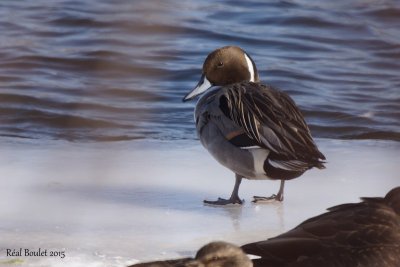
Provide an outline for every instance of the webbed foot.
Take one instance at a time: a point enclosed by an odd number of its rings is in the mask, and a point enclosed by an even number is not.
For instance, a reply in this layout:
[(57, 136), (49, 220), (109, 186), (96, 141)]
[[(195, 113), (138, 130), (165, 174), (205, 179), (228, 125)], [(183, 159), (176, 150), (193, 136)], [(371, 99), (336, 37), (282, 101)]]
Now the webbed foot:
[(218, 198), (218, 200), (214, 201), (205, 200), (203, 201), (205, 204), (214, 205), (220, 205), (235, 204), (243, 204), (244, 200), (242, 200), (238, 197), (232, 197), (228, 199)]
[(257, 196), (253, 196), (253, 203), (262, 202), (278, 201), (282, 202), (284, 198), (283, 199), (283, 194), (279, 194), (278, 192), (278, 195), (274, 194), (269, 197)]

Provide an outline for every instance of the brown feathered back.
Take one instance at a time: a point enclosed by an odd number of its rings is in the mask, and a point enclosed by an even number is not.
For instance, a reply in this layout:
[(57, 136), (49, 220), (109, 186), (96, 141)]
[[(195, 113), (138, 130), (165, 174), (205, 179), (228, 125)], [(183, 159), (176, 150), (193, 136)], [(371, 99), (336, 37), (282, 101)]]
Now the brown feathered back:
[(333, 267), (337, 266), (344, 267), (362, 266), (367, 267), (400, 267), (400, 187), (392, 189), (385, 197), (362, 198), (363, 202), (338, 205), (329, 209), (327, 213), (308, 219), (290, 231), (270, 239), (245, 245), (241, 248), (247, 253), (260, 256), (262, 258), (254, 260), (254, 267), (282, 266), (299, 267)]
[(400, 187), (397, 187), (393, 189), (385, 196), (385, 200), (388, 206), (389, 205), (394, 211), (395, 209), (396, 213), (400, 215)]

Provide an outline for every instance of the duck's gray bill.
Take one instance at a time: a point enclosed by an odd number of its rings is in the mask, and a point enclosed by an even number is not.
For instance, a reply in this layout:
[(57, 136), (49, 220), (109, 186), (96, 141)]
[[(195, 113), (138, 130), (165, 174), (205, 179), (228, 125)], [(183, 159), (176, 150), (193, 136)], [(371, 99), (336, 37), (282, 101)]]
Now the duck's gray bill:
[(212, 85), (208, 80), (205, 75), (204, 73), (201, 77), (199, 82), (195, 88), (185, 96), (182, 100), (183, 102), (188, 101), (201, 94), (211, 87), (212, 87)]

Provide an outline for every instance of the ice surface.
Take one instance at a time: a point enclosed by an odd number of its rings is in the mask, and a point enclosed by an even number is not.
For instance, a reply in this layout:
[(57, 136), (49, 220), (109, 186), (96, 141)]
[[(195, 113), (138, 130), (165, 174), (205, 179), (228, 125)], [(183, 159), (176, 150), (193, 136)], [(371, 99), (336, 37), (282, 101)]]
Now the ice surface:
[[(395, 142), (377, 141), (346, 141), (318, 139), (318, 145), (328, 159), (327, 170), (311, 170), (298, 179), (287, 182), (285, 190), (285, 199), (284, 203), (251, 204), (252, 195), (270, 195), (278, 191), (279, 181), (243, 181), (240, 190), (240, 196), (246, 200), (244, 206), (213, 207), (203, 205), (202, 200), (229, 196), (234, 185), (234, 175), (215, 161), (201, 146), (198, 141), (144, 141), (109, 143), (82, 143), (27, 141), (3, 139), (0, 145), (0, 175), (2, 183), (0, 190), (0, 266), (69, 266), (101, 267), (106, 266), (124, 266), (138, 261), (171, 258), (192, 255), (202, 245), (213, 240), (225, 240), (239, 245), (268, 238), (288, 230), (307, 218), (319, 214), (332, 205), (358, 201), (358, 196), (382, 196), (393, 187), (400, 185), (400, 144)], [(27, 248), (32, 250), (65, 251), (65, 258), (53, 257), (6, 257), (6, 248), (11, 249)]]

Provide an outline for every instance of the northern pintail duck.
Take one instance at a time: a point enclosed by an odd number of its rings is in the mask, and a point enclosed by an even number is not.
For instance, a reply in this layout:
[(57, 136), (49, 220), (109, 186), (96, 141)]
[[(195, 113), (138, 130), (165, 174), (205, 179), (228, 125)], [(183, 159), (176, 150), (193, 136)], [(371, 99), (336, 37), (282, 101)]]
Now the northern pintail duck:
[(253, 266), (252, 262), (244, 252), (240, 248), (235, 245), (226, 242), (220, 241), (215, 241), (217, 242), (212, 242), (202, 247), (197, 253), (194, 259), (192, 258), (185, 258), (173, 260), (160, 261), (137, 264), (129, 267), (214, 267), (218, 266), (241, 267), (251, 267)]
[(362, 198), (362, 202), (344, 204), (329, 208), (327, 213), (308, 219), (290, 231), (273, 238), (244, 245), (241, 250), (234, 245), (223, 242), (213, 242), (200, 249), (196, 256), (195, 260), (189, 258), (138, 264), (132, 266), (139, 267), (166, 267), (179, 266), (192, 267), (196, 266), (209, 267), (213, 266), (248, 267), (252, 266), (244, 252), (259, 257), (252, 259), (253, 267), (380, 267), (400, 267), (400, 187), (396, 187), (387, 193), (385, 197)]
[(356, 266), (363, 267), (400, 267), (400, 187), (392, 189), (384, 198), (363, 198), (361, 203), (344, 204), (330, 208), (327, 213), (308, 219), (293, 229), (274, 238), (245, 245), (242, 247), (245, 252), (254, 255), (260, 256), (262, 258), (253, 260), (254, 267), (265, 267), (269, 266), (278, 267), (288, 266), (293, 267), (352, 267)]
[(311, 136), (310, 131), (300, 111), (293, 101), (287, 94), (272, 87), (259, 82), (259, 77), (255, 63), (247, 53), (237, 46), (227, 46), (218, 49), (209, 54), (204, 63), (201, 78), (197, 86), (182, 99), (187, 101), (203, 93), (196, 106), (195, 113), (196, 129), (202, 145), (208, 150), (217, 161), (234, 172), (236, 176), (236, 180), (233, 191), (229, 200), (220, 198), (216, 201), (203, 201), (209, 204), (223, 205), (231, 203), (243, 203), (237, 194), (242, 178), (253, 179), (264, 179), (281, 180), (279, 192), (271, 197), (254, 197), (254, 201), (275, 199), (283, 201), (284, 181), (298, 177), (313, 167), (324, 168), (324, 156), (318, 149)]

